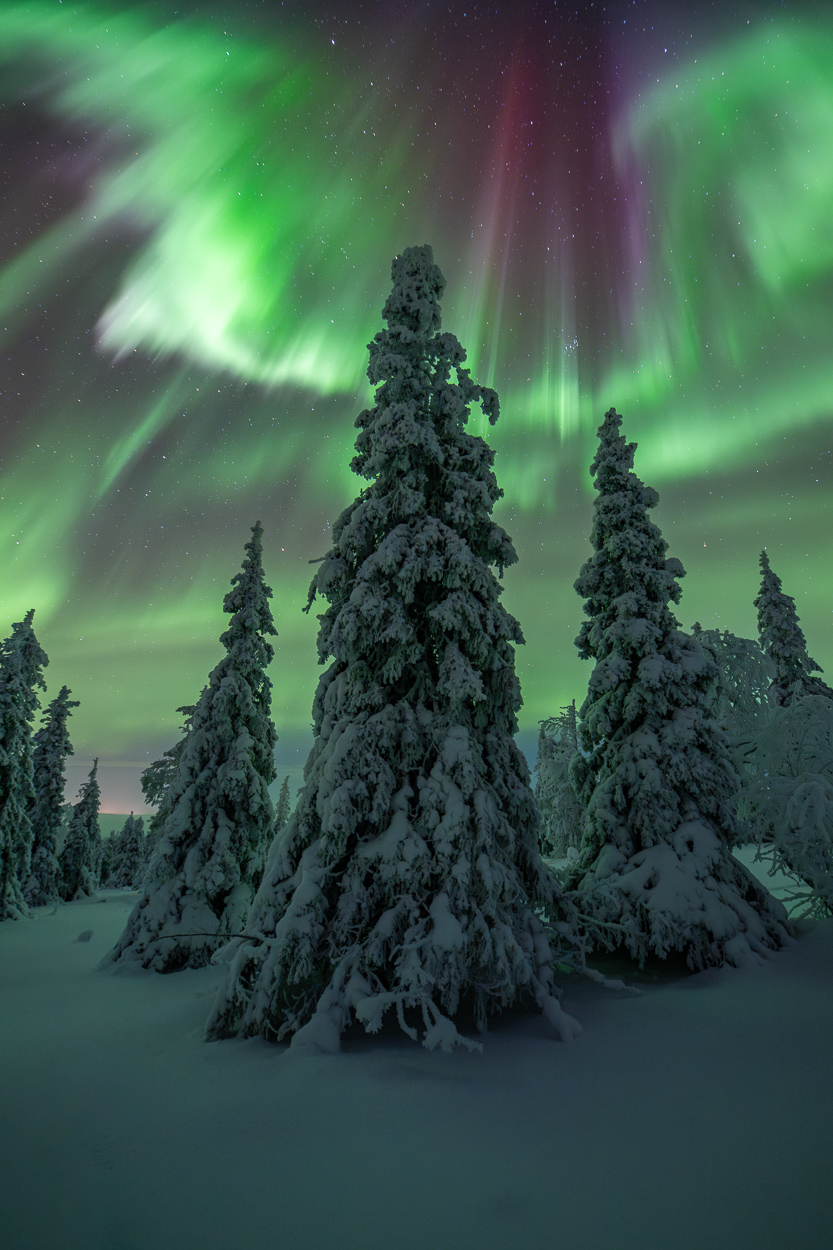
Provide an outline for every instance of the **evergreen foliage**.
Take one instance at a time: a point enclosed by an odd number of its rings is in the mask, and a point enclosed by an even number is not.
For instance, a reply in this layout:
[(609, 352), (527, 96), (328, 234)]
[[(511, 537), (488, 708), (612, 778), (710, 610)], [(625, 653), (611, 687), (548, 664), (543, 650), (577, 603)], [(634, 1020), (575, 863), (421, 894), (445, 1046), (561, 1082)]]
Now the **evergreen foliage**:
[(135, 890), (141, 889), (148, 866), (156, 844), (156, 840), (151, 828), (145, 831), (144, 826), (144, 818), (137, 818), (141, 824), (141, 835), (138, 864), (130, 887)]
[[(179, 739), (174, 746), (165, 751), (161, 757), (149, 765), (141, 774), (141, 787), (147, 804), (156, 806), (161, 809), (178, 774), (179, 761), (189, 733), (193, 716), (197, 705), (187, 705), (175, 709), (184, 719), (183, 728)], [(204, 688), (201, 698), (206, 694)]]
[(60, 859), (61, 875), (59, 890), (62, 900), (69, 901), (93, 897), (99, 884), (102, 849), (102, 841), (98, 819), (100, 804), (100, 789), (97, 779), (97, 758), (86, 781), (80, 788), (78, 801), (75, 805), (70, 820), (65, 843)]
[(718, 678), (714, 711), (720, 726), (726, 736), (733, 764), (740, 782), (736, 808), (737, 837), (740, 842), (752, 840), (754, 835), (749, 825), (748, 790), (760, 772), (761, 762), (757, 748), (759, 740), (771, 722), (775, 709), (770, 693), (775, 668), (756, 640), (746, 639), (718, 629), (703, 630), (696, 622), (692, 632), (705, 654), (716, 666)]
[(274, 829), (276, 835), (284, 829), (289, 819), (291, 807), (290, 799), (289, 776), (287, 775), (283, 780), (276, 809)]
[(32, 626), (34, 610), (30, 610), (22, 622), (14, 624), (11, 636), (0, 644), (0, 919), (19, 918), (29, 914), (22, 890), (30, 874), (32, 840), (31, 811), (34, 799), (31, 722), (38, 708), (37, 690), (46, 688), (41, 672), (49, 660), (37, 641)]
[(114, 832), (107, 836), (102, 838), (99, 874), (99, 884), (108, 888), (112, 888), (112, 871), (117, 852), (118, 834)]
[(73, 751), (67, 727), (72, 708), (80, 706), (78, 701), (70, 699), (71, 691), (64, 685), (43, 715), (41, 728), (34, 735), (33, 744), (34, 804), (30, 816), (33, 838), (30, 875), (26, 884), (26, 900), (31, 905), (44, 905), (59, 900), (61, 872), (58, 859), (58, 840), (62, 824), (65, 760)]
[(269, 603), (272, 591), (264, 582), (262, 563), (262, 528), (259, 521), (252, 529), (241, 571), (234, 576), (223, 606), (232, 619), (220, 639), (227, 653), (213, 671), (197, 705), (186, 711), (186, 727), (182, 741), (145, 774), (145, 794), (161, 798), (157, 842), (142, 882), (141, 894), (116, 947), (106, 962), (136, 962), (160, 972), (204, 965), (231, 934), (240, 933), (260, 877), (274, 816), (268, 786), (275, 778), (274, 751), (277, 739), (270, 713), (271, 683), (265, 672), (275, 653), (266, 636), (276, 634)]
[[(197, 705), (186, 705), (175, 709), (183, 718), (183, 726), (179, 740), (141, 773), (141, 785), (146, 805), (156, 806), (156, 810), (150, 818), (147, 832), (144, 836), (142, 868), (139, 877), (143, 875), (157, 844), (163, 827), (178, 799), (178, 794), (174, 784), (178, 775), (179, 760), (191, 729), (191, 724)], [(202, 700), (206, 692), (205, 687), (201, 695)]]
[(669, 605), (680, 600), (681, 562), (666, 557), (667, 544), (648, 514), (659, 497), (632, 472), (635, 447), (620, 434), (621, 417), (611, 408), (599, 430), (599, 447), (591, 467), (597, 493), (591, 537), (594, 552), (575, 583), (587, 613), (576, 642), (582, 657), (595, 660), (579, 728), (580, 751), (570, 767), (586, 812), (580, 859), (570, 879), (588, 936), (610, 949), (622, 946), (639, 961), (680, 951), (692, 970), (740, 960), (780, 946), (787, 936), (783, 909), (730, 854), (729, 845), (735, 838), (734, 803), (739, 782), (714, 710), (718, 695), (718, 672), (695, 640), (681, 632)]
[(426, 245), (407, 249), (392, 262), (393, 289), (382, 313), (388, 325), (370, 344), (369, 379), (378, 386), (373, 407), (360, 414), (353, 471), (370, 482), (334, 524), (332, 545), (311, 585), (310, 602), (319, 594), (330, 604), (319, 618), (319, 660), (332, 662), (320, 679), (313, 706), (314, 740), (296, 807), (282, 836), (276, 839), (245, 932), (223, 952), (229, 971), (208, 1024), (208, 1037), (261, 1034), (309, 1050), (334, 1050), (345, 1027), (354, 1020), (373, 1033), (391, 1007), (404, 1031), (430, 1048), (468, 1044), (451, 1019), (465, 1003), (482, 1029), (488, 1014), (525, 998), (537, 1002), (563, 1036), (578, 1028), (561, 1010), (551, 983), (552, 953), (535, 908), (548, 907), (561, 926), (556, 946), (572, 949), (558, 885), (543, 866), (537, 844), (538, 820), (526, 762), (514, 741), (521, 698), (514, 667), (514, 644), (523, 642), (519, 624), (501, 607), (495, 574), (517, 559), (509, 537), (490, 517), (499, 494), (488, 443), (465, 432), (470, 403), (480, 403), (492, 423), (498, 416), (497, 394), (472, 382), (457, 338), (440, 332), (441, 273)]
[(584, 814), (570, 775), (570, 763), (578, 748), (576, 707), (574, 701), (557, 716), (541, 722), (538, 742), (535, 795), (538, 806), (541, 826), (541, 846), (544, 855), (561, 859), (580, 847)]
[(795, 695), (777, 710), (761, 734), (756, 746), (757, 775), (749, 787), (746, 802), (748, 827), (758, 843), (760, 857), (769, 860), (772, 870), (782, 870), (796, 881), (791, 900), (796, 911), (816, 916), (833, 916), (833, 701), (821, 694)]
[(833, 699), (833, 691), (818, 677), (811, 674), (824, 671), (807, 653), (805, 637), (800, 627), (794, 599), (783, 592), (780, 578), (772, 571), (766, 549), (761, 554), (762, 585), (754, 604), (758, 611), (758, 627), (761, 646), (773, 664), (775, 672), (770, 691), (772, 699), (779, 706), (788, 705), (793, 699), (813, 694)]
[(144, 847), (145, 839), (143, 817), (137, 817), (131, 812), (121, 829), (113, 838), (114, 845), (107, 883), (110, 888), (135, 888), (136, 877), (144, 868)]

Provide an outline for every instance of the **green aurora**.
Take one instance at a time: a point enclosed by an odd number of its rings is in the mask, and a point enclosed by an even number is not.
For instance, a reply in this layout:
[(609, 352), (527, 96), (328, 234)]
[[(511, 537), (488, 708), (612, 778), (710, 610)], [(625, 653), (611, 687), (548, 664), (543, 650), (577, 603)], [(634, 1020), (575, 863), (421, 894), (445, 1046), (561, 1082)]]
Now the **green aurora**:
[[(448, 280), (444, 322), (467, 347), (474, 377), (500, 391), (501, 421), (488, 434), (505, 496), (498, 515), (518, 546), (520, 563), (506, 572), (505, 604), (520, 619), (528, 644), (518, 652), (527, 743), (540, 720), (586, 689), (587, 672), (572, 647), (582, 609), (571, 585), (587, 552), (592, 496), (587, 469), (604, 409), (615, 403), (638, 446), (636, 470), (662, 493), (658, 522), (688, 571), (679, 618), (753, 634), (758, 552), (764, 545), (798, 607), (812, 654), (833, 671), (833, 588), (824, 536), (831, 532), (833, 354), (829, 350), (833, 265), (833, 20), (817, 13), (736, 23), (730, 31), (678, 31), (671, 61), (668, 34), (645, 34), (640, 55), (591, 20), (546, 46), (535, 4), (526, 36), (481, 13), (481, 34), (456, 35), (455, 57), (437, 55), (449, 31), (428, 28), (419, 6), (351, 28), (301, 5), (287, 19), (257, 26), (244, 7), (221, 22), (200, 8), (175, 22), (161, 10), (43, 2), (0, 9), (0, 136), (7, 187), (0, 209), (0, 276), (3, 634), (33, 606), (51, 691), (65, 682), (82, 702), (71, 723), (78, 775), (99, 755), (106, 808), (139, 807), (137, 772), (178, 733), (176, 706), (195, 700), (219, 652), (223, 598), (252, 524), (260, 518), (278, 628), (273, 703), (287, 771), (305, 758), (316, 673), (315, 616), (302, 614), (313, 559), (327, 550), (329, 525), (360, 487), (350, 470), (355, 417), (367, 401), (366, 344), (380, 326), (391, 257), (405, 244), (430, 241)], [(577, 64), (568, 82), (560, 48), (569, 35), (629, 67), (615, 102), (591, 114), (599, 93)], [(485, 82), (478, 66), (485, 41), (500, 67)]]

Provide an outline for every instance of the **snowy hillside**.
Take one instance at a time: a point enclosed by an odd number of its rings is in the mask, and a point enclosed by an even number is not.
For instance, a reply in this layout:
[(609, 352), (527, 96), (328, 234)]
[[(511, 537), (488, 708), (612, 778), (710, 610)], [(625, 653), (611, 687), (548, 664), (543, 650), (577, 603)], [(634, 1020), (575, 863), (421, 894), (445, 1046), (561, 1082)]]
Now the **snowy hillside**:
[(563, 1004), (583, 1024), (583, 1036), (568, 1044), (555, 1042), (542, 1017), (508, 1014), (486, 1035), (483, 1054), (426, 1052), (393, 1027), (375, 1039), (347, 1036), (339, 1055), (303, 1059), (260, 1040), (205, 1043), (201, 1035), (220, 973), (213, 967), (171, 975), (120, 975), (95, 968), (121, 932), (136, 894), (110, 891), (97, 902), (78, 902), (0, 925), (0, 1143), (0, 1203), (3, 1250), (391, 1250), (631, 1250), (777, 1250), (829, 1246), (833, 1215), (831, 1124), (833, 1008), (833, 921), (821, 922), (761, 967), (638, 977), (643, 994), (612, 992), (587, 981), (567, 983)]

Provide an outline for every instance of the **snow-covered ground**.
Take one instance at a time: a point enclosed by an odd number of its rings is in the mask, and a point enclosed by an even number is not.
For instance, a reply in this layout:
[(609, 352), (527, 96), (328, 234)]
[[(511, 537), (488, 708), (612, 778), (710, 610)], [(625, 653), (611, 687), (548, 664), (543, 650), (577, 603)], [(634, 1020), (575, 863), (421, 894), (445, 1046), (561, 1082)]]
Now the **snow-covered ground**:
[(171, 974), (120, 975), (95, 970), (123, 927), (135, 894), (110, 891), (99, 901), (39, 910), (32, 920), (0, 924), (0, 1244), (7, 1250), (517, 1250), (825, 1250), (833, 1241), (833, 921), (820, 922), (760, 968), (639, 977), (642, 994), (612, 991), (585, 980), (567, 985), (563, 1004), (583, 1024), (583, 1036), (568, 1044), (554, 1042), (540, 1016), (507, 1016), (486, 1036), (483, 1054), (429, 1054), (397, 1032), (348, 1040), (336, 1057), (299, 1057), (260, 1041), (202, 1042), (202, 1028), (219, 974), (214, 968)]

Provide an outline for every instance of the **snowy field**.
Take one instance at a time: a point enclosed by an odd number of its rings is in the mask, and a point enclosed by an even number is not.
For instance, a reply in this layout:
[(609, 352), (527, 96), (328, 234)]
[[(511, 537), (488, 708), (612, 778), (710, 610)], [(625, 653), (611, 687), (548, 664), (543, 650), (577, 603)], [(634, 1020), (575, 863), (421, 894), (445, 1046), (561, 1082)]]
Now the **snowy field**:
[(785, 1250), (833, 1247), (833, 921), (819, 923), (761, 968), (640, 977), (641, 994), (609, 991), (583, 979), (567, 986), (563, 1005), (583, 1022), (583, 1036), (568, 1045), (553, 1041), (540, 1017), (513, 1015), (496, 1024), (481, 1053), (430, 1054), (397, 1033), (348, 1040), (339, 1056), (303, 1059), (259, 1040), (204, 1044), (201, 1032), (219, 972), (212, 968), (170, 975), (101, 973), (95, 966), (119, 936), (135, 894), (104, 891), (100, 901), (39, 910), (31, 921), (0, 924), (0, 1240), (5, 1250), (383, 1250)]

